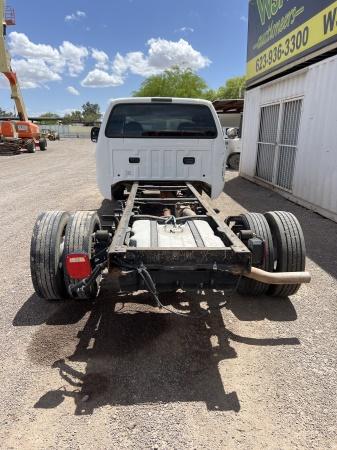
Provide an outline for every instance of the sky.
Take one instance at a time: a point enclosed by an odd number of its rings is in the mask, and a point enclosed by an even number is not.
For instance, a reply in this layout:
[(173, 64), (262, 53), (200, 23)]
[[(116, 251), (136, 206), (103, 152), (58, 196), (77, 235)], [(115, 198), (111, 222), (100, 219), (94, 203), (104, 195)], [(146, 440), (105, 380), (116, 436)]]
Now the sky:
[[(79, 108), (87, 101), (99, 104), (103, 113), (110, 99), (129, 96), (137, 89), (147, 76), (160, 73), (173, 65), (190, 67), (203, 77), (211, 88), (218, 88), (230, 77), (244, 75), (246, 62), (248, 0), (77, 0), (59, 0), (52, 2), (44, 0), (25, 1), (20, 0), (7, 1), (16, 10), (16, 25), (7, 29), (7, 45), (11, 55), (13, 69), (18, 73), (26, 106), (30, 115), (39, 115), (45, 112), (55, 112), (62, 115)], [(7, 82), (3, 76), (0, 80), (0, 106), (9, 111), (14, 111)]]

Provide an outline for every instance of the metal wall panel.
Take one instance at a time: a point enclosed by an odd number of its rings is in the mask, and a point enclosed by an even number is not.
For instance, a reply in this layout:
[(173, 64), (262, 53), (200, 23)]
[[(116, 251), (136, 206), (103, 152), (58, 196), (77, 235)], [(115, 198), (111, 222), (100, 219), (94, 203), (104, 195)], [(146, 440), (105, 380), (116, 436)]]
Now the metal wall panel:
[(284, 105), (280, 142), (282, 145), (297, 146), (299, 130), (300, 116), (301, 116), (302, 100), (293, 100), (295, 101), (286, 102)]
[(261, 107), (260, 115), (259, 136), (257, 147), (256, 176), (275, 185), (291, 191), (293, 184), (294, 167), (296, 160), (296, 154), (302, 107), (302, 99), (283, 102), (279, 101), (271, 105)]
[(295, 164), (296, 160), (296, 147), (280, 146), (279, 149), (279, 157), (277, 174), (276, 185), (290, 191), (292, 190)]
[[(240, 174), (254, 180), (257, 160), (257, 144), (259, 136), (260, 107), (280, 101), (291, 100), (303, 98), (301, 125), (298, 136), (298, 142), (292, 192), (291, 198), (337, 221), (337, 91), (336, 87), (337, 73), (337, 57), (334, 56), (300, 71), (246, 92), (243, 131), (243, 144), (240, 168)], [(294, 139), (294, 136), (288, 136), (287, 139)]]
[(273, 173), (275, 154), (275, 145), (272, 144), (258, 143), (258, 151), (256, 169), (256, 175), (260, 178), (269, 182), (273, 182)]
[(277, 156), (277, 169), (275, 183), (277, 186), (282, 187), (290, 191), (292, 190), (293, 184), (294, 171), (296, 158), (298, 139), (301, 121), (302, 100), (294, 100), (292, 101), (288, 101), (282, 104), (281, 130), (279, 139), (280, 143)]
[(280, 104), (266, 106), (261, 108), (260, 115), (260, 122), (257, 154), (256, 175), (261, 178), (272, 183), (273, 179), (275, 153), (275, 148), (277, 141), (280, 110)]

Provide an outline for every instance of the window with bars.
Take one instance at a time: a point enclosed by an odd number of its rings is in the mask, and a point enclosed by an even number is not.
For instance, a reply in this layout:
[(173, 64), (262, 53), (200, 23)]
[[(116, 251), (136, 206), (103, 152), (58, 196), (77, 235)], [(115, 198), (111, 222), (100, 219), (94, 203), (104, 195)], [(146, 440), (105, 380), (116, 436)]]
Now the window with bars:
[(291, 191), (292, 189), (298, 139), (300, 125), (302, 105), (302, 99), (289, 101), (266, 106), (261, 108), (259, 135), (257, 146), (257, 153), (256, 176), (275, 185)]

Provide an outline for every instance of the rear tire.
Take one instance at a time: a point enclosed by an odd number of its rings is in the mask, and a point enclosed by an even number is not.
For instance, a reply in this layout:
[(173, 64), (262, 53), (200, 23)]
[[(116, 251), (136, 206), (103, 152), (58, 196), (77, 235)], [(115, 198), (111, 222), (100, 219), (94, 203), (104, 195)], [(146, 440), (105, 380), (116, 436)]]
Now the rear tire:
[[(263, 264), (258, 268), (271, 272), (273, 271), (274, 258), (272, 234), (267, 221), (263, 214), (257, 213), (246, 213), (241, 215), (245, 230), (251, 230), (258, 237), (263, 238), (265, 245), (265, 254)], [(245, 295), (251, 295), (255, 296), (264, 294), (268, 291), (269, 285), (248, 278), (242, 277), (239, 281), (237, 288), (238, 293)]]
[(36, 146), (34, 141), (32, 140), (28, 140), (25, 145), (25, 147), (29, 154), (30, 153), (35, 153), (36, 151)]
[[(92, 211), (78, 211), (73, 215), (71, 219), (65, 235), (64, 258), (70, 253), (79, 252), (87, 253), (90, 259), (91, 259), (94, 254), (94, 250), (93, 233), (101, 228), (100, 220), (96, 212)], [(83, 299), (94, 299), (98, 295), (99, 289), (99, 282), (97, 281), (80, 297)], [(67, 290), (71, 284), (75, 284), (78, 280), (71, 279), (65, 272), (65, 282)]]
[[(305, 271), (305, 266), (306, 252), (304, 236), (301, 226), (295, 216), (288, 212), (277, 211), (264, 213), (271, 229), (273, 238), (275, 251), (274, 272), (288, 272)], [(293, 295), (297, 292), (301, 285), (271, 285), (267, 294), (278, 297), (287, 297)]]
[(69, 213), (61, 211), (51, 211), (40, 214), (35, 224), (31, 241), (30, 260), (31, 277), (36, 294), (43, 299), (52, 300), (60, 300), (69, 297), (64, 281), (62, 260), (63, 246), (63, 242), (67, 225), (69, 221)]
[(41, 138), (43, 139), (40, 139), (39, 143), (39, 147), (41, 151), (46, 151), (47, 149), (47, 140), (45, 138)]
[(233, 153), (228, 157), (227, 164), (231, 170), (239, 170), (240, 160), (240, 153)]
[(117, 201), (123, 200), (124, 196), (125, 186), (123, 185), (121, 185), (116, 188), (117, 189), (112, 190), (112, 201), (119, 202)]

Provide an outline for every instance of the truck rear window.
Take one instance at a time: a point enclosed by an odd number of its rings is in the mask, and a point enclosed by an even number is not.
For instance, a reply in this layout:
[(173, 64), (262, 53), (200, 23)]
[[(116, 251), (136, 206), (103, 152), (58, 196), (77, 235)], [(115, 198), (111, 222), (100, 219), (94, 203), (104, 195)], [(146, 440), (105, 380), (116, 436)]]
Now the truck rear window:
[(144, 104), (139, 103), (117, 104), (112, 110), (109, 117), (105, 131), (106, 138), (168, 138), (213, 139), (217, 137), (217, 128), (211, 110), (205, 105), (184, 104), (170, 103), (148, 103)]

